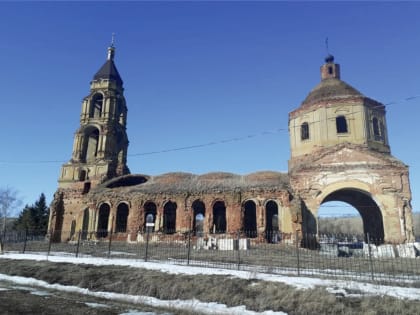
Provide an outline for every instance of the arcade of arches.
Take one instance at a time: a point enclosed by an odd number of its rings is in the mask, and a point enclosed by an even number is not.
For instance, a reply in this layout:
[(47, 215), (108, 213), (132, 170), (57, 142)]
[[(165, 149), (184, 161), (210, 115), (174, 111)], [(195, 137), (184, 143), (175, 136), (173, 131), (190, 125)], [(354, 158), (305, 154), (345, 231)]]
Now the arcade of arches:
[[(116, 238), (135, 240), (138, 232), (146, 232), (146, 222), (154, 224), (149, 231), (165, 234), (184, 233), (191, 230), (194, 235), (235, 233), (240, 232), (244, 237), (266, 239), (271, 242), (273, 233), (280, 239), (290, 239), (297, 223), (293, 223), (291, 196), (286, 189), (274, 189), (270, 192), (264, 191), (255, 192), (251, 190), (239, 192), (225, 189), (223, 193), (210, 192), (192, 195), (175, 193), (162, 195), (141, 192), (125, 193), (125, 187), (114, 187), (114, 185), (107, 185), (113, 188), (94, 189), (89, 193), (99, 198), (92, 206), (79, 213), (81, 217), (72, 222), (74, 232), (79, 230), (96, 232), (82, 234), (84, 238), (107, 238), (111, 232)], [(173, 176), (180, 178), (181, 174), (167, 174), (155, 179), (149, 179), (149, 181), (170, 181)], [(264, 180), (267, 174), (251, 174), (258, 177), (262, 184), (268, 184)], [(134, 186), (140, 190), (146, 188), (149, 184), (145, 182)], [(274, 173), (269, 176), (282, 176)], [(222, 174), (215, 174), (215, 176), (225, 176)], [(229, 173), (230, 177), (235, 175)]]

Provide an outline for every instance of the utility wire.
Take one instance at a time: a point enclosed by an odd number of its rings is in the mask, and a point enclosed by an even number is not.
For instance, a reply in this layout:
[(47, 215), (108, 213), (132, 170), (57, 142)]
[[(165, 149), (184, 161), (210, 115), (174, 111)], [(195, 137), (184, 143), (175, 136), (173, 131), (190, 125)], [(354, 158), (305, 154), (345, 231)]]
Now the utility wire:
[(221, 140), (213, 141), (206, 143), (187, 146), (167, 149), (157, 151), (153, 151), (134, 154), (128, 154), (128, 156), (142, 156), (163, 153), (178, 151), (186, 150), (204, 147), (227, 143), (241, 141), (253, 138), (260, 136), (264, 136), (269, 135), (276, 134), (283, 131), (287, 131), (287, 129), (283, 128), (279, 128), (274, 130), (268, 131), (263, 131), (261, 132), (256, 134), (252, 134), (244, 136), (232, 138)]
[[(188, 150), (211, 146), (228, 143), (247, 140), (253, 138), (260, 136), (264, 136), (276, 134), (284, 131), (288, 131), (288, 128), (279, 128), (272, 130), (264, 131), (254, 134), (226, 139), (213, 141), (205, 143), (186, 146), (180, 147), (170, 148), (154, 151), (144, 152), (132, 154), (128, 154), (127, 157), (132, 157), (152, 155), (172, 152)], [(30, 160), (22, 161), (0, 160), (0, 165), (18, 165), (31, 164), (29, 165), (38, 164), (44, 164), (65, 163), (65, 160)], [(420, 95), (416, 95), (412, 96), (406, 97), (397, 101), (393, 101), (383, 104), (386, 106), (394, 105), (414, 100), (420, 98)], [(317, 121), (312, 121), (310, 124), (318, 123), (324, 120), (319, 120)], [(377, 105), (371, 108), (381, 107), (384, 105)], [(351, 115), (361, 112), (357, 111), (350, 113)], [(291, 126), (294, 128), (300, 128), (300, 126)]]

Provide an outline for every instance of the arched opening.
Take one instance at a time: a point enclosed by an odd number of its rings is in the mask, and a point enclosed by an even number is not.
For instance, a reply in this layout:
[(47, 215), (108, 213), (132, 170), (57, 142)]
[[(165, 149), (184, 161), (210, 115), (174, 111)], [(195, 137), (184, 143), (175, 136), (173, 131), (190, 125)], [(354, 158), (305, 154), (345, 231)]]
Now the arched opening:
[(303, 122), (305, 123), (302, 123), (301, 128), (301, 140), (305, 140), (309, 139), (309, 124), (307, 122)]
[(97, 129), (96, 129), (91, 133), (89, 135), (87, 141), (87, 146), (86, 159), (88, 162), (93, 161), (96, 159), (98, 147), (99, 134), (99, 130)]
[(86, 180), (86, 176), (87, 174), (86, 170), (80, 170), (79, 173), (79, 181), (84, 181)]
[(253, 238), (257, 237), (257, 230), (256, 209), (256, 205), (254, 201), (250, 200), (244, 203), (243, 208), (244, 213), (243, 214), (243, 230), (247, 237)]
[(76, 220), (73, 219), (71, 223), (70, 235), (69, 239), (72, 240), (75, 234), (76, 224)]
[(277, 203), (272, 200), (271, 200), (266, 203), (265, 207), (266, 213), (266, 225), (265, 229), (266, 233), (266, 240), (271, 243), (276, 243), (280, 240), (279, 227), (278, 207)]
[(102, 114), (103, 102), (103, 95), (99, 93), (97, 93), (92, 97), (90, 110), (89, 117), (92, 118), (100, 118)]
[[(363, 228), (362, 230), (366, 241), (368, 235), (371, 241), (376, 244), (380, 244), (384, 242), (384, 230), (382, 213), (380, 209), (369, 193), (356, 189), (348, 188), (344, 188), (331, 193), (322, 201), (322, 204), (331, 205), (330, 201), (334, 207), (334, 212), (340, 211), (345, 213), (342, 209), (344, 208), (342, 203), (346, 203), (344, 205), (349, 205), (354, 208), (353, 212), (349, 207), (345, 208), (348, 213), (355, 214), (356, 210), (360, 215)], [(336, 208), (337, 205), (343, 208)]]
[(89, 182), (85, 182), (83, 188), (82, 194), (86, 194), (90, 191), (91, 185), (91, 183)]
[(85, 136), (83, 144), (82, 159), (88, 162), (92, 162), (96, 160), (98, 150), (99, 138), (99, 130), (96, 128), (90, 128), (85, 131)]
[(217, 201), (213, 206), (213, 233), (225, 233), (226, 231), (226, 210), (225, 203), (222, 201)]
[(103, 237), (107, 237), (108, 233), (108, 225), (110, 210), (110, 206), (105, 203), (100, 206), (98, 218), (97, 235), (99, 238)]
[(372, 124), (374, 139), (376, 141), (381, 141), (382, 139), (382, 128), (381, 124), (377, 118), (375, 116), (372, 120)]
[(116, 219), (116, 228), (115, 232), (120, 233), (125, 233), (127, 230), (127, 223), (128, 219), (129, 209), (128, 205), (125, 203), (120, 203), (117, 208)]
[(205, 206), (203, 202), (199, 200), (195, 200), (192, 205), (193, 213), (193, 225), (192, 227), (194, 235), (196, 235), (201, 236), (203, 232), (204, 226), (205, 210)]
[(163, 218), (163, 229), (164, 233), (168, 234), (172, 234), (176, 232), (176, 211), (177, 207), (176, 203), (169, 201), (164, 205)]
[(336, 119), (336, 127), (337, 133), (346, 133), (348, 132), (348, 128), (347, 123), (345, 116), (337, 116)]
[[(144, 205), (144, 227), (146, 230), (146, 223), (151, 223), (155, 224), (156, 220), (157, 208), (155, 203), (151, 202), (146, 202)], [(147, 227), (149, 228), (149, 232), (153, 232), (155, 230), (155, 226), (151, 226), (153, 227)]]
[(87, 239), (87, 237), (89, 226), (89, 210), (90, 209), (86, 208), (83, 213), (83, 217), (82, 232), (82, 238), (83, 240)]

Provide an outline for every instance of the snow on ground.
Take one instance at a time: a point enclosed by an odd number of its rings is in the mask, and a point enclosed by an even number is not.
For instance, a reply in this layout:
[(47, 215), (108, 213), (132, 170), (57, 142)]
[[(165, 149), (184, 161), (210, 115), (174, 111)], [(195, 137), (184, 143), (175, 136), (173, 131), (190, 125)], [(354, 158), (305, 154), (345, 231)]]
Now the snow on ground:
[[(156, 315), (155, 313), (149, 312), (141, 312), (134, 310), (129, 310), (128, 312), (119, 314), (120, 315)], [(161, 314), (164, 315), (172, 315), (169, 313), (165, 314)]]
[(105, 304), (95, 303), (85, 302), (85, 306), (86, 305), (93, 308), (109, 308), (109, 306)]
[(215, 302), (207, 303), (201, 302), (197, 300), (161, 300), (153, 297), (122, 294), (109, 292), (93, 291), (75, 286), (68, 286), (57, 284), (50, 284), (46, 282), (32, 278), (21, 277), (17, 276), (11, 276), (0, 274), (0, 280), (12, 282), (21, 285), (26, 285), (67, 292), (71, 293), (75, 293), (107, 299), (115, 301), (127, 302), (135, 304), (149, 305), (155, 307), (163, 307), (173, 309), (182, 310), (187, 309), (205, 314), (236, 315), (255, 315), (259, 314), (264, 315), (287, 315), (286, 313), (280, 312), (266, 311), (261, 313), (252, 311), (246, 310), (245, 306), (228, 307), (224, 304), (214, 303)]
[[(323, 287), (331, 293), (350, 297), (354, 297), (356, 292), (365, 295), (389, 296), (397, 298), (415, 300), (420, 300), (420, 289), (395, 286), (389, 286), (346, 280), (336, 280), (322, 279), (310, 277), (302, 277), (286, 276), (263, 273), (252, 271), (240, 271), (236, 270), (177, 265), (161, 262), (147, 262), (130, 259), (122, 259), (114, 258), (110, 259), (95, 257), (81, 257), (77, 258), (73, 257), (52, 255), (47, 257), (45, 253), (39, 254), (4, 253), (0, 258), (9, 259), (48, 260), (52, 262), (63, 262), (79, 264), (87, 264), (100, 266), (105, 265), (128, 266), (130, 267), (141, 268), (175, 274), (198, 275), (196, 274), (211, 275), (223, 275), (245, 279), (261, 280), (275, 282), (280, 282), (294, 287), (298, 289), (308, 289), (318, 287)], [(238, 312), (238, 314), (246, 314), (244, 313)]]

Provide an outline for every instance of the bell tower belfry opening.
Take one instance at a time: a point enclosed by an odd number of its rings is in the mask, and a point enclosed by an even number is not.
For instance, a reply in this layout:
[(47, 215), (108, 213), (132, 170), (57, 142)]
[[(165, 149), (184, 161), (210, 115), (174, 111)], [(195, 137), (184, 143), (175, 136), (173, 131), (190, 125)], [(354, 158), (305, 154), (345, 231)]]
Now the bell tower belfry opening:
[(106, 180), (130, 173), (126, 164), (128, 141), (126, 130), (127, 108), (124, 96), (123, 82), (114, 63), (115, 48), (113, 42), (108, 49), (107, 60), (94, 76), (90, 84), (90, 94), (83, 99), (80, 120), (80, 126), (75, 134), (71, 160), (62, 166), (59, 181), (59, 188), (74, 187), (74, 183), (79, 182), (85, 194), (92, 187)]
[(333, 55), (328, 55), (321, 67), (321, 81), (309, 94), (298, 108), (289, 113), (289, 130), (291, 153), (289, 164), (290, 183), (295, 196), (301, 199), (302, 225), (302, 233), (317, 234), (317, 212), (321, 204), (330, 201), (341, 201), (349, 204), (358, 210), (362, 218), (365, 233), (379, 242), (405, 242), (414, 240), (408, 166), (391, 155), (388, 137), (385, 105), (367, 97), (341, 79), (340, 65), (335, 63)]

